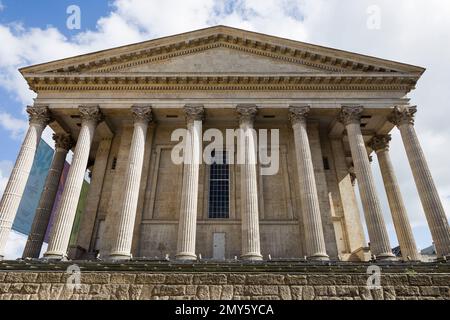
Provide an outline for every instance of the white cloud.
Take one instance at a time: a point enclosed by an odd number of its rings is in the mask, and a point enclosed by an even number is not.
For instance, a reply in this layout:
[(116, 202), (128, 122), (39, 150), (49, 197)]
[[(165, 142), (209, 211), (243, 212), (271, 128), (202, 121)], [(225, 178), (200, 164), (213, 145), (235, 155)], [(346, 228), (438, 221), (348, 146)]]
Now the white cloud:
[[(169, 0), (115, 0), (109, 15), (98, 19), (96, 30), (81, 33), (71, 39), (67, 39), (56, 28), (27, 28), (20, 24), (0, 25), (0, 43), (7, 43), (7, 46), (0, 46), (0, 86), (7, 90), (25, 105), (31, 103), (34, 95), (16, 69), (21, 66), (62, 58), (101, 49), (191, 30), (217, 24), (222, 24), (371, 55), (424, 66), (428, 69), (411, 96), (413, 104), (418, 104), (416, 129), (448, 214), (450, 210), (450, 178), (447, 161), (450, 157), (450, 152), (447, 143), (450, 139), (450, 128), (447, 124), (447, 106), (450, 99), (450, 62), (447, 58), (450, 54), (450, 2), (435, 0), (425, 1), (399, 0), (394, 2), (386, 0), (304, 0), (265, 0), (187, 0), (183, 1)], [(420, 228), (426, 223), (399, 133), (394, 129), (391, 150), (392, 158), (413, 226)], [(367, 29), (367, 7), (377, 5), (381, 11), (380, 30)], [(384, 204), (386, 220), (391, 231), (392, 223), (376, 161), (373, 166), (377, 181), (378, 190)], [(7, 115), (2, 117), (8, 123), (14, 120)], [(12, 136), (20, 133), (10, 129)]]
[(4, 258), (8, 260), (11, 260), (16, 259), (22, 256), (23, 250), (25, 246), (27, 238), (28, 237), (24, 235), (13, 230), (10, 231), (8, 239), (5, 249)]
[(13, 167), (13, 163), (11, 161), (5, 160), (0, 160), (0, 195), (2, 195), (6, 186), (10, 174)]
[(11, 137), (18, 140), (22, 137), (25, 131), (28, 127), (28, 122), (20, 118), (17, 118), (8, 113), (4, 112), (0, 112), (0, 126), (4, 129), (9, 132)]

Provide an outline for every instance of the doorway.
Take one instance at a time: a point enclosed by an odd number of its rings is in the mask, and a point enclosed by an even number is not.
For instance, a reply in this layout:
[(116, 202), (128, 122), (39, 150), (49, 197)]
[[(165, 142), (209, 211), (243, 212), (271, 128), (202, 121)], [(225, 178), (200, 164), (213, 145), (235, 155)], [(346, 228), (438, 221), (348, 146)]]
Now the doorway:
[(213, 233), (213, 259), (218, 260), (225, 260), (225, 233)]

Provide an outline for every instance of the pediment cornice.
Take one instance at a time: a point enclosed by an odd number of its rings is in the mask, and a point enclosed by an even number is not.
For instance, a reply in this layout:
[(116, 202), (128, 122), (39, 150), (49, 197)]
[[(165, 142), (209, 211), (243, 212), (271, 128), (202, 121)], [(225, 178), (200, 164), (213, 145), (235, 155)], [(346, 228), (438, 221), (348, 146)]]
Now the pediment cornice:
[(100, 73), (81, 74), (75, 75), (69, 73), (61, 74), (47, 73), (28, 78), (28, 82), (31, 88), (36, 91), (47, 90), (64, 90), (68, 91), (79, 90), (151, 90), (155, 91), (166, 90), (395, 90), (408, 91), (414, 88), (418, 77), (401, 74), (367, 73), (351, 73), (330, 74), (324, 73), (320, 74), (314, 73), (292, 74), (182, 74), (150, 74), (130, 73), (122, 74)]

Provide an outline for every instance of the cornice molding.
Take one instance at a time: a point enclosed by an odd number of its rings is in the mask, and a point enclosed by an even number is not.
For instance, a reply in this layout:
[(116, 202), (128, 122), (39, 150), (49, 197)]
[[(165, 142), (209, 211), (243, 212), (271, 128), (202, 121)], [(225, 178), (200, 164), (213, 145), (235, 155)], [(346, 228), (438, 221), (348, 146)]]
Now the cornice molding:
[(149, 90), (153, 91), (182, 90), (313, 90), (392, 90), (408, 92), (414, 88), (417, 79), (405, 76), (395, 76), (354, 74), (350, 75), (340, 74), (309, 74), (182, 74), (151, 74), (112, 74), (104, 75), (100, 74), (72, 75), (68, 74), (60, 75), (52, 75), (48, 74), (35, 77), (28, 77), (29, 87), (35, 91), (54, 91), (58, 90), (71, 91), (100, 90)]

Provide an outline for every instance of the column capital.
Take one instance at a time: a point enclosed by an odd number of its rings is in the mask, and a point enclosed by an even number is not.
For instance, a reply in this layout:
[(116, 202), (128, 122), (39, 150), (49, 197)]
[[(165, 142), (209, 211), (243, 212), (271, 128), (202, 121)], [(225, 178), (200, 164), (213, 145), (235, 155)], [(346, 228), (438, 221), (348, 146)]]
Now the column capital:
[(399, 126), (403, 124), (409, 124), (414, 125), (414, 116), (417, 111), (417, 107), (415, 106), (395, 106), (393, 111), (391, 115), (389, 116), (388, 121), (389, 121), (397, 126)]
[(56, 149), (62, 149), (67, 151), (71, 149), (74, 145), (74, 141), (70, 135), (68, 134), (60, 133), (62, 134), (55, 134), (57, 133), (53, 134), (53, 140), (55, 141), (55, 145)]
[(104, 117), (99, 107), (97, 106), (79, 106), (79, 111), (81, 115), (82, 122), (95, 122), (95, 124), (97, 124), (102, 121), (103, 121)]
[(311, 107), (307, 105), (301, 106), (294, 106), (294, 105), (289, 107), (289, 114), (288, 116), (293, 126), (295, 123), (302, 122), (306, 122), (306, 118), (308, 117)]
[(359, 124), (360, 122), (361, 116), (364, 109), (362, 106), (342, 106), (341, 111), (338, 117), (338, 121), (344, 124), (344, 126), (353, 123)]
[(257, 106), (253, 105), (238, 105), (236, 108), (236, 112), (238, 113), (239, 121), (240, 124), (245, 123), (253, 123), (255, 117), (258, 111), (258, 110)]
[(30, 124), (34, 123), (40, 125), (44, 127), (48, 125), (52, 120), (51, 114), (49, 108), (45, 106), (46, 107), (40, 106), (28, 106), (26, 110), (26, 111), (29, 115), (29, 120)]
[(184, 107), (185, 117), (187, 122), (194, 121), (202, 121), (204, 117), (204, 109), (203, 105), (187, 105)]
[(134, 122), (146, 122), (144, 123), (152, 122), (153, 118), (152, 110), (151, 106), (133, 106), (131, 109)]
[(370, 148), (376, 152), (383, 151), (389, 151), (389, 143), (391, 140), (391, 135), (389, 134), (385, 135), (376, 135), (373, 137), (369, 143)]

